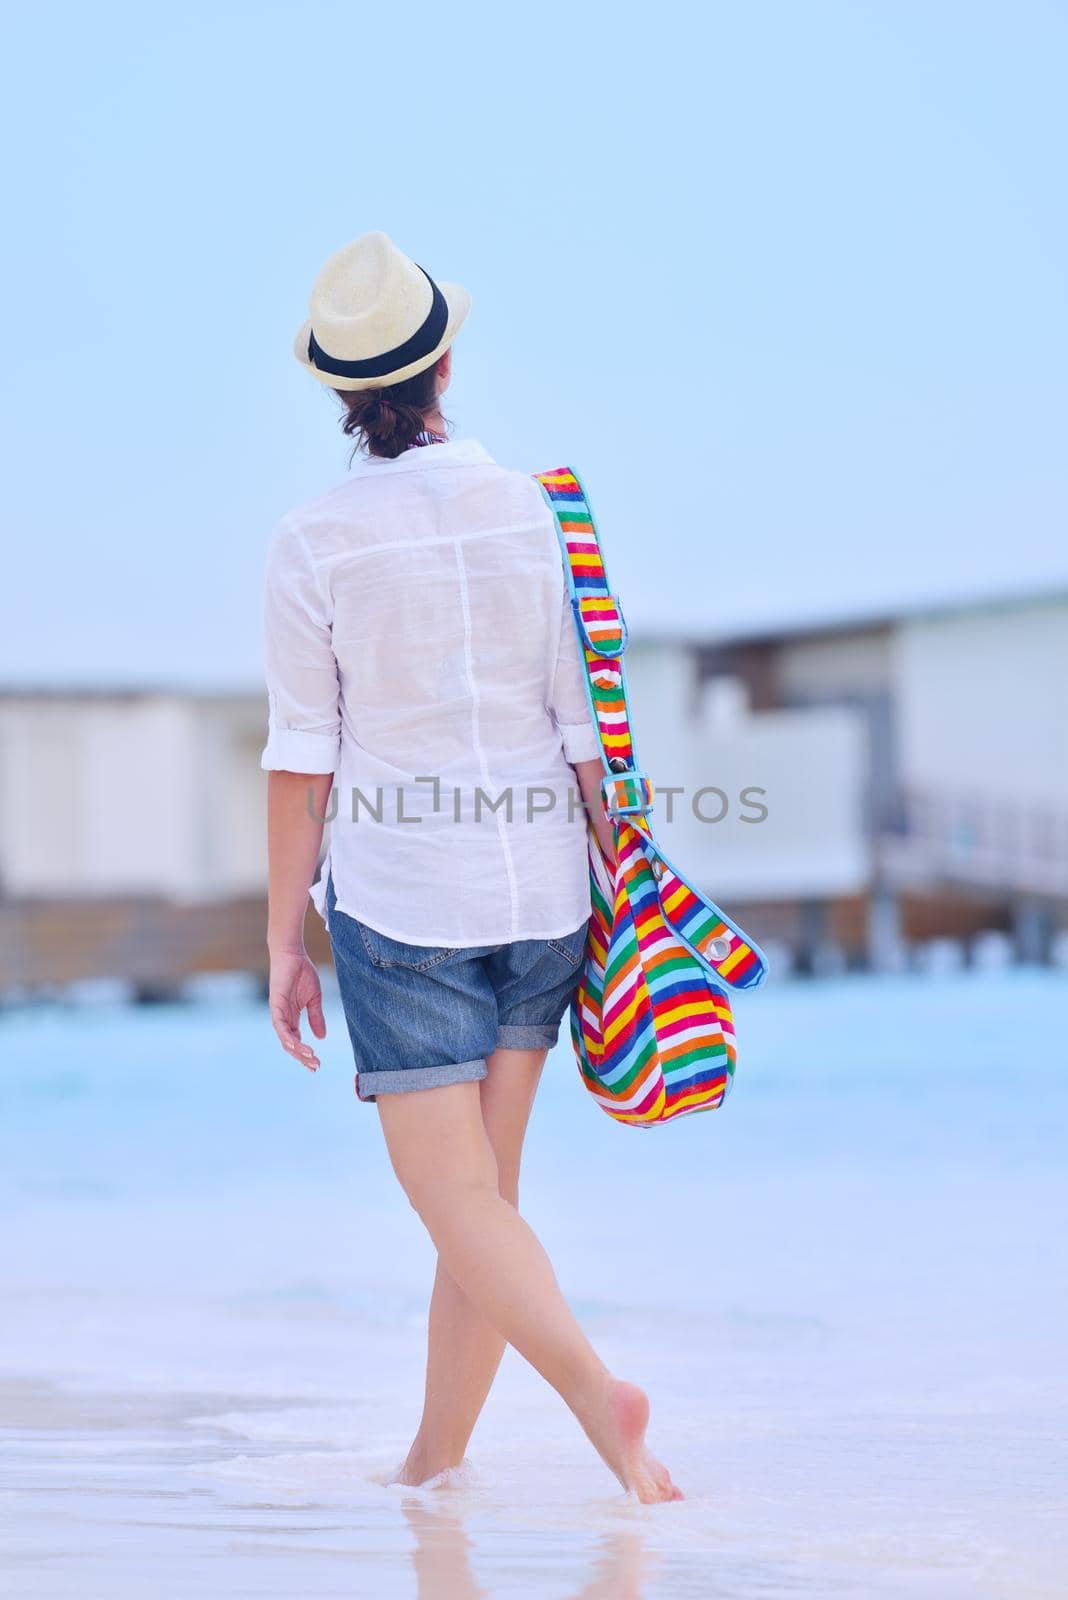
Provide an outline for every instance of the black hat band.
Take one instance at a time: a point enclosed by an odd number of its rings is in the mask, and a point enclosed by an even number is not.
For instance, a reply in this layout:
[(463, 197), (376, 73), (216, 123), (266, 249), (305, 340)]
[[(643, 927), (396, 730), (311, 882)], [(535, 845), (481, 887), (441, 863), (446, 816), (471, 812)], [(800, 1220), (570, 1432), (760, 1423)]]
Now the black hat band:
[(363, 378), (384, 376), (400, 370), (433, 351), (442, 340), (448, 321), (448, 304), (433, 279), (420, 267), (432, 288), (432, 304), (425, 320), (411, 337), (400, 345), (380, 355), (362, 360), (342, 360), (329, 356), (317, 342), (313, 332), (309, 333), (308, 355), (310, 363), (319, 370), (338, 376)]

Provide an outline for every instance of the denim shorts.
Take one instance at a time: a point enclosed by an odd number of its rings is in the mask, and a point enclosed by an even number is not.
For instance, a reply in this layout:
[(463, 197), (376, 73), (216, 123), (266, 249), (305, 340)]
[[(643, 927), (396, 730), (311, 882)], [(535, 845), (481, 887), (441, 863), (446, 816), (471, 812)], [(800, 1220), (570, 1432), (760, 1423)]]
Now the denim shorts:
[(496, 1048), (544, 1049), (553, 1045), (580, 980), (588, 922), (564, 936), (474, 947), (417, 946), (389, 937), (337, 909), (333, 883), (329, 877), (325, 897), (328, 930), (356, 1067), (356, 1093), (361, 1100), (373, 1101), (378, 1093), (401, 1092), (482, 1079), (487, 1073), (486, 1056)]

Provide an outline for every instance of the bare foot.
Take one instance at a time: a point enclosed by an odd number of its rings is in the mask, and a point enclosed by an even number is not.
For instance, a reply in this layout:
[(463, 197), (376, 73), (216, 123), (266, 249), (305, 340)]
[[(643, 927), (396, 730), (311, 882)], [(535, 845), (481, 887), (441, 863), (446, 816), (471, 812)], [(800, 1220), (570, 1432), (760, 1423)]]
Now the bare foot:
[(579, 1419), (598, 1452), (626, 1490), (634, 1493), (643, 1505), (684, 1499), (682, 1491), (675, 1486), (667, 1468), (654, 1457), (644, 1443), (649, 1416), (649, 1402), (644, 1392), (636, 1386), (606, 1375), (603, 1388), (585, 1415)]
[(387, 1475), (384, 1480), (387, 1485), (442, 1488), (459, 1486), (471, 1473), (471, 1462), (465, 1457), (459, 1463), (449, 1464), (432, 1463), (422, 1458), (410, 1456), (394, 1472)]

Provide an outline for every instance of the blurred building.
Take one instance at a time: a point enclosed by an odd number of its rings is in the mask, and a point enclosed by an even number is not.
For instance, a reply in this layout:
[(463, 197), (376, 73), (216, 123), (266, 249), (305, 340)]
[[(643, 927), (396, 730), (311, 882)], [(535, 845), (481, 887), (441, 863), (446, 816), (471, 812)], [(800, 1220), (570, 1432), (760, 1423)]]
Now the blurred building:
[[(655, 780), (717, 785), (731, 800), (723, 822), (703, 823), (684, 805), (676, 823), (661, 822), (677, 856), (729, 910), (738, 909), (755, 935), (785, 939), (806, 965), (833, 948), (882, 968), (899, 965), (905, 943), (1000, 928), (1028, 959), (1043, 959), (1068, 916), (1068, 756), (1062, 686), (1068, 679), (1068, 593), (1045, 594), (695, 641), (645, 640), (627, 656), (641, 760)], [(754, 785), (766, 791), (767, 819), (745, 822), (737, 797)]]
[(264, 969), (265, 777), (258, 765), (264, 740), (265, 702), (260, 694), (99, 687), (0, 691), (0, 990), (66, 983), (89, 976), (125, 977), (144, 996), (169, 993), (187, 976), (203, 971), (240, 970), (259, 973)]
[[(703, 639), (646, 636), (631, 643), (626, 659), (640, 762), (657, 786), (655, 825), (668, 854), (757, 936), (787, 944), (802, 965), (818, 970), (830, 954), (892, 968), (908, 942), (1001, 928), (1029, 958), (1042, 959), (1068, 918), (1068, 746), (1063, 705), (1068, 674), (1068, 592)], [(263, 693), (11, 688), (0, 692), (0, 990), (33, 988), (95, 975), (127, 977), (144, 995), (167, 992), (191, 973), (212, 970), (264, 971), (265, 777), (258, 765), (267, 716)], [(326, 953), (317, 916), (307, 926), (317, 954)]]

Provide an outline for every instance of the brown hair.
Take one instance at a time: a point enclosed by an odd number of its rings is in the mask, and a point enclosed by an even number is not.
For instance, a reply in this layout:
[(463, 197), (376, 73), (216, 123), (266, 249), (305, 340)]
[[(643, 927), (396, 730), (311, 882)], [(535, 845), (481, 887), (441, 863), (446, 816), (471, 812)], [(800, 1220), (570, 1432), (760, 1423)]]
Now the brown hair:
[(425, 425), (425, 415), (437, 409), (438, 397), (435, 378), (437, 362), (409, 378), (383, 388), (354, 391), (334, 390), (346, 408), (341, 430), (347, 435), (357, 437), (357, 447), (364, 446), (370, 455), (393, 458), (402, 454)]

